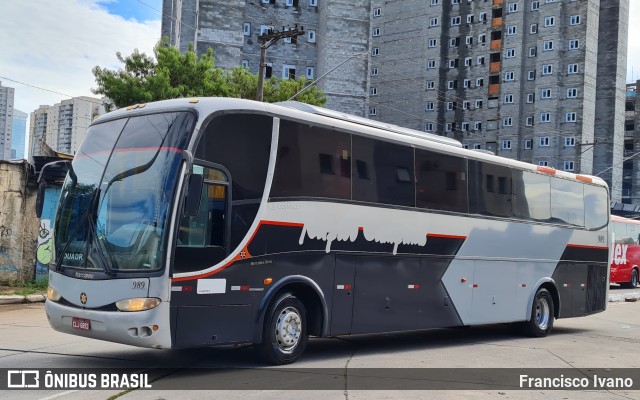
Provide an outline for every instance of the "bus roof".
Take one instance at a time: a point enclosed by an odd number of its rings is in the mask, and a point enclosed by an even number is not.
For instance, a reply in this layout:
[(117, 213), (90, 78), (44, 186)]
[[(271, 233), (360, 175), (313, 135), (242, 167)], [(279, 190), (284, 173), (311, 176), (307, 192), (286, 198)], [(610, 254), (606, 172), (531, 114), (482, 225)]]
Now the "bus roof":
[(613, 222), (624, 223), (629, 224), (640, 225), (640, 220), (622, 217), (617, 215), (611, 215), (611, 221)]

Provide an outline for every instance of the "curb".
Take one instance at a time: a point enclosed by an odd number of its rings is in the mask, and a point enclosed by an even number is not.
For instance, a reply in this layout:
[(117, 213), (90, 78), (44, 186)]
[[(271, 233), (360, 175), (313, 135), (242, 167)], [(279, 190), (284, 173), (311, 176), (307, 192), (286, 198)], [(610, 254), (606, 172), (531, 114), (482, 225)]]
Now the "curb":
[(636, 302), (640, 300), (640, 292), (631, 292), (633, 293), (621, 294), (617, 294), (609, 295), (609, 302)]
[(0, 305), (13, 304), (28, 303), (45, 302), (46, 296), (42, 294), (31, 294), (29, 295), (0, 295)]

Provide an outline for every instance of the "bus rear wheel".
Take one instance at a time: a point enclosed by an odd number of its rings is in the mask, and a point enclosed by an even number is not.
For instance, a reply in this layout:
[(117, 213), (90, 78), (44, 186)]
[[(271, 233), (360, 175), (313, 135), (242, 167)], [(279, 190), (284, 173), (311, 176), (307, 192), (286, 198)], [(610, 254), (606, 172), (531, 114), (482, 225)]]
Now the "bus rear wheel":
[(284, 293), (276, 298), (269, 308), (265, 318), (262, 342), (259, 344), (258, 349), (261, 356), (266, 362), (276, 365), (281, 365), (295, 362), (303, 354), (308, 342), (306, 311), (304, 304), (292, 293)]
[(529, 320), (524, 322), (522, 326), (525, 334), (535, 337), (544, 337), (550, 332), (553, 326), (554, 318), (554, 304), (552, 296), (547, 289), (540, 288), (536, 293), (533, 303)]
[(630, 281), (622, 285), (625, 287), (628, 288), (636, 288), (638, 285), (638, 281), (639, 279), (638, 274), (638, 270), (636, 269), (635, 268), (632, 272), (631, 279)]

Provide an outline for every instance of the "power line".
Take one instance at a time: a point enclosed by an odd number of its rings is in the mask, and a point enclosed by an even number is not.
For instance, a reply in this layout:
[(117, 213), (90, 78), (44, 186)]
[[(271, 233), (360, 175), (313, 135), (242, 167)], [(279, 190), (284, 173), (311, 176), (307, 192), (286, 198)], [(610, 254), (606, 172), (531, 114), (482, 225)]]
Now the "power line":
[(1, 79), (17, 83), (22, 85), (49, 92), (73, 98), (74, 97), (79, 97), (63, 93), (53, 90), (26, 83), (9, 78), (8, 77), (0, 76), (0, 80)]

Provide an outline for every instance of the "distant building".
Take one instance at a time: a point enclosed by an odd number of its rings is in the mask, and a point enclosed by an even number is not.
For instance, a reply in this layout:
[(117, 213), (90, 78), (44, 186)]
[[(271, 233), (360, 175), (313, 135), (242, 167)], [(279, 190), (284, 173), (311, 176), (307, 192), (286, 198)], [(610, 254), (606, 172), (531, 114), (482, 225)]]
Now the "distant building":
[[(162, 35), (169, 37), (170, 43), (183, 51), (192, 43), (199, 54), (213, 47), (216, 64), (225, 69), (241, 65), (257, 73), (260, 52), (257, 36), (272, 27), (278, 30), (296, 25), (303, 26), (308, 34), (288, 43), (282, 40), (268, 49), (267, 61), (276, 77), (305, 76), (315, 79), (329, 73), (317, 86), (327, 94), (327, 108), (459, 139), (467, 147), (487, 150), (502, 156), (576, 173), (597, 174), (609, 183), (613, 200), (620, 201), (622, 193), (622, 157), (624, 137), (624, 98), (629, 0), (408, 0), (402, 1), (364, 0), (163, 0)], [(370, 58), (358, 58), (362, 52), (370, 52)]]
[(52, 106), (43, 105), (31, 113), (30, 122), (30, 151), (29, 158), (42, 155), (42, 145), (43, 141), (52, 149), (58, 152), (70, 154), (74, 154), (83, 140), (89, 126), (95, 117), (104, 114), (103, 100), (83, 96), (66, 100)]
[(0, 81), (0, 160), (7, 160), (11, 159), (11, 146), (13, 125), (14, 103), (14, 88), (6, 87), (2, 86)]
[(25, 157), (26, 122), (28, 117), (27, 113), (14, 109), (13, 118), (13, 122), (12, 131), (13, 129), (11, 144), (11, 159), (24, 159)]
[(626, 85), (625, 117), (623, 174), (622, 191), (622, 203), (629, 204), (640, 205), (640, 79), (634, 83)]

